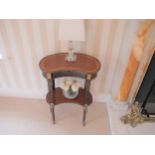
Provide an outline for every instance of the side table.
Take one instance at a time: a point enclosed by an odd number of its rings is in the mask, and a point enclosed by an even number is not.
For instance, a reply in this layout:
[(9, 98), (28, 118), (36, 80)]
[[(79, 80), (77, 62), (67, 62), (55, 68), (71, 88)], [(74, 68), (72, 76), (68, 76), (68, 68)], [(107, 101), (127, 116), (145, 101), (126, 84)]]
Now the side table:
[[(83, 125), (87, 124), (86, 123), (86, 118), (87, 108), (92, 102), (92, 96), (89, 90), (90, 88), (90, 84), (91, 80), (95, 78), (99, 70), (101, 65), (99, 61), (99, 60), (94, 57), (85, 54), (77, 53), (76, 52), (77, 57), (77, 61), (71, 62), (65, 61), (65, 57), (67, 53), (57, 53), (59, 54), (55, 54), (44, 57), (40, 62), (39, 65), (44, 77), (47, 79), (48, 85), (48, 92), (46, 98), (47, 103), (49, 103), (52, 115), (53, 121), (53, 125), (55, 122), (55, 114), (54, 109), (56, 104), (57, 105), (63, 103), (75, 103), (83, 106), (84, 107), (83, 114)], [(61, 77), (68, 77), (77, 77), (85, 79), (85, 84), (84, 88), (80, 88), (79, 93), (77, 97), (73, 99), (68, 99), (64, 97), (61, 88), (56, 88), (55, 85), (55, 79)]]

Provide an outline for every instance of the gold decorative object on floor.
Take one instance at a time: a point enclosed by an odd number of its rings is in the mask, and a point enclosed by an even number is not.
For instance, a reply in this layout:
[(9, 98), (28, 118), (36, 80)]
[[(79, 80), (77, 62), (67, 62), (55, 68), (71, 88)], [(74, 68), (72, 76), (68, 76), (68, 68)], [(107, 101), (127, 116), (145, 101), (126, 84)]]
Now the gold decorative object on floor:
[(130, 114), (124, 115), (126, 116), (121, 117), (121, 121), (125, 124), (129, 124), (133, 127), (137, 127), (135, 126), (140, 123), (140, 124), (144, 122), (144, 118), (141, 114), (139, 104), (138, 106), (138, 102), (136, 102), (132, 105)]

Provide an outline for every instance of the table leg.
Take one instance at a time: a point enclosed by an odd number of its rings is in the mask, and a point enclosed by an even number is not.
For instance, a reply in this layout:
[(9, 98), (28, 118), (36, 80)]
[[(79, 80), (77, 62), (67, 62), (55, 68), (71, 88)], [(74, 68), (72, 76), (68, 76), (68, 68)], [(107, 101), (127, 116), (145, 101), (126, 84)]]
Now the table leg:
[(86, 122), (86, 117), (88, 105), (86, 104), (84, 105), (83, 116), (83, 126), (85, 126)]
[(53, 90), (55, 89), (55, 85), (54, 81), (53, 76), (52, 74), (48, 73), (46, 76), (48, 84), (48, 91), (51, 92), (52, 96), (52, 103), (50, 104), (50, 108), (52, 116), (53, 124), (55, 124), (55, 114), (54, 110), (55, 106), (54, 103), (55, 99), (54, 101), (54, 95)]
[(55, 111), (54, 110), (55, 106), (52, 102), (50, 105), (51, 115), (52, 113), (53, 124), (55, 124)]
[(88, 106), (87, 101), (87, 97), (90, 86), (91, 75), (89, 73), (86, 77), (85, 86), (85, 91), (86, 89), (85, 93), (84, 104), (83, 119), (83, 126), (87, 125), (86, 124), (86, 117)]

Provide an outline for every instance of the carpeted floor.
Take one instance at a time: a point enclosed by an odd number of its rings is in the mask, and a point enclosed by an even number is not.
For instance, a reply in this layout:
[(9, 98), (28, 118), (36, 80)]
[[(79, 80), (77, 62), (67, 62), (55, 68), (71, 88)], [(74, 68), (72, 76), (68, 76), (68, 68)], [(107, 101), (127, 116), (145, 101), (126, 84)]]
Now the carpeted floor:
[(14, 98), (0, 97), (0, 134), (51, 134), (68, 135), (72, 134), (77, 135), (99, 135), (110, 134), (109, 122), (107, 113), (106, 104), (97, 103), (93, 103), (88, 109), (87, 118), (87, 123), (85, 127), (82, 126), (82, 119), (83, 109), (81, 106), (74, 104), (63, 104), (56, 106), (55, 110), (56, 116), (56, 123), (54, 126), (52, 123), (51, 115), (48, 104), (43, 100), (34, 99)]

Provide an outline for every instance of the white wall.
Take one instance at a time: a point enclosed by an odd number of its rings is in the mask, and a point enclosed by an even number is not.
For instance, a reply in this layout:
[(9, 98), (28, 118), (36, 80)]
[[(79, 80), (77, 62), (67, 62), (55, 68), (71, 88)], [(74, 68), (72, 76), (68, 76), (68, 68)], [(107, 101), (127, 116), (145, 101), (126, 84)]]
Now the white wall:
[[(57, 38), (58, 24), (58, 20), (0, 20), (0, 52), (2, 52), (4, 59), (0, 61), (0, 96), (16, 96), (31, 97), (44, 98), (47, 91), (47, 85), (45, 80), (41, 74), (38, 64), (40, 59), (47, 55), (55, 53), (63, 52), (67, 50), (67, 43), (59, 42)], [(93, 19), (91, 20), (85, 20), (86, 30), (86, 42), (83, 44), (76, 44), (76, 48), (78, 52), (89, 54), (98, 58), (101, 62), (102, 66), (97, 78), (93, 81), (91, 89), (95, 95), (96, 99), (104, 99), (102, 97), (112, 93), (114, 97), (120, 85), (121, 76), (123, 76), (125, 68), (133, 42), (135, 38), (136, 32), (139, 26), (140, 20), (97, 20)]]

